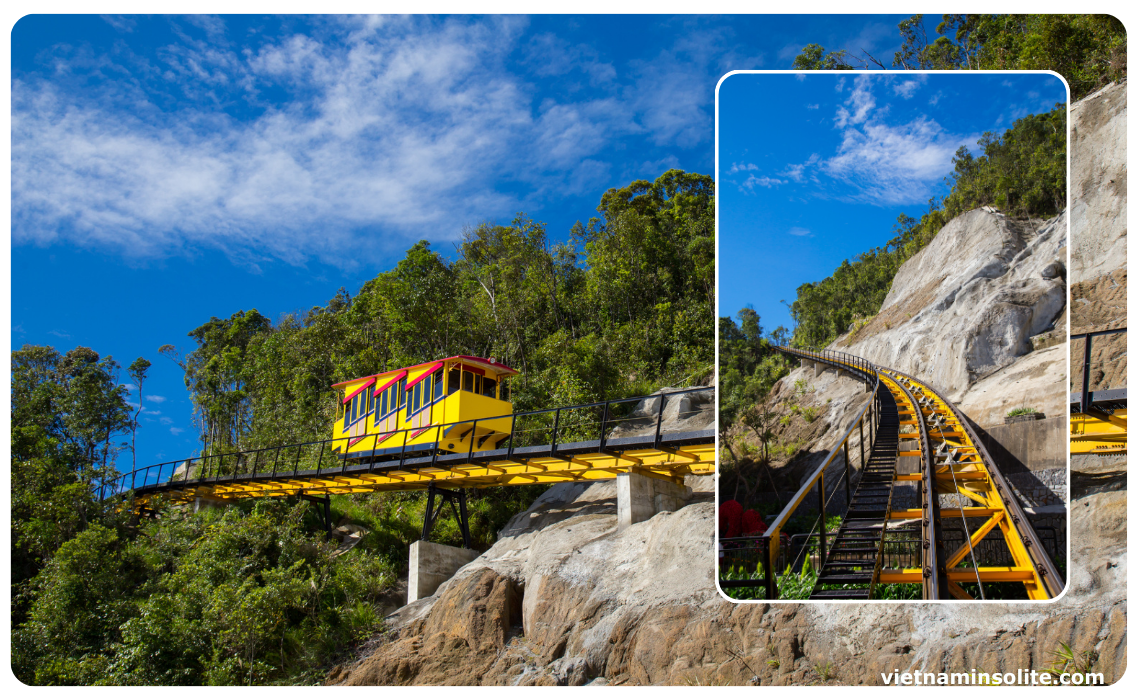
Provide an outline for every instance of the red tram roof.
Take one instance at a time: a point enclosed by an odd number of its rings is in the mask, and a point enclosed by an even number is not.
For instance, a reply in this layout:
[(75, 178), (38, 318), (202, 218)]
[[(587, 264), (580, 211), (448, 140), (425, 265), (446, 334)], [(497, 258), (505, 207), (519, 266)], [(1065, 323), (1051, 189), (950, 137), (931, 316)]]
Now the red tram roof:
[(506, 376), (518, 375), (518, 371), (490, 359), (468, 355), (456, 355), (408, 367), (404, 367), (372, 375), (358, 377), (332, 385), (331, 388), (338, 389), (370, 379), (376, 380), (383, 379), (388, 376), (398, 374), (425, 366), (429, 366), (444, 362), (458, 360), (464, 363), (491, 371), (497, 375)]

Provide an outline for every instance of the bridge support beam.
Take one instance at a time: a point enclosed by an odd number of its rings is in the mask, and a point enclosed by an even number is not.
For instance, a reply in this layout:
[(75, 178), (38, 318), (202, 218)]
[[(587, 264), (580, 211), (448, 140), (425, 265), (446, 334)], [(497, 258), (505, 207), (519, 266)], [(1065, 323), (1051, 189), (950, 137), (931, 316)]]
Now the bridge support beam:
[(619, 474), (616, 479), (619, 530), (649, 519), (654, 515), (663, 511), (677, 511), (693, 496), (690, 488), (662, 475), (644, 472), (634, 469), (627, 473)]
[(411, 544), (409, 552), (408, 595), (408, 605), (424, 597), (432, 595), (441, 584), (452, 577), (458, 569), (480, 556), (480, 551), (434, 543), (421, 540)]

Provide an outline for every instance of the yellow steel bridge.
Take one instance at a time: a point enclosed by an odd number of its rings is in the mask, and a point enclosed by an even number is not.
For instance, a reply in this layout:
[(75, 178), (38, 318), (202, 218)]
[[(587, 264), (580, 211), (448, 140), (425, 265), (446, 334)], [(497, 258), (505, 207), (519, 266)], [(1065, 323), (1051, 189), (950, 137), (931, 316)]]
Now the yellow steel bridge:
[[(694, 399), (712, 407), (712, 387), (676, 390), (660, 394), (458, 422), (419, 424), (410, 429), (367, 434), (376, 441), (362, 440), (358, 434), (333, 439), (186, 459), (138, 469), (109, 481), (98, 489), (100, 499), (123, 499), (123, 505), (141, 512), (151, 510), (158, 498), (173, 504), (185, 504), (198, 499), (227, 500), (266, 497), (303, 496), (327, 502), (328, 495), (381, 491), (427, 490), (451, 500), (467, 489), (610, 479), (633, 470), (683, 485), (684, 476), (713, 474), (715, 461), (715, 431), (709, 427), (677, 431), (676, 422), (695, 412)], [(474, 432), (493, 427), (509, 432), (498, 446), (476, 445), (474, 435), (452, 440), (467, 441), (468, 451), (456, 452), (436, 446), (415, 445), (414, 441), (448, 440), (447, 430)], [(674, 427), (665, 426), (667, 415), (673, 415)], [(357, 452), (351, 458), (340, 452), (351, 448)], [(425, 539), (431, 525), (425, 518)], [(370, 450), (383, 440), (384, 448)]]

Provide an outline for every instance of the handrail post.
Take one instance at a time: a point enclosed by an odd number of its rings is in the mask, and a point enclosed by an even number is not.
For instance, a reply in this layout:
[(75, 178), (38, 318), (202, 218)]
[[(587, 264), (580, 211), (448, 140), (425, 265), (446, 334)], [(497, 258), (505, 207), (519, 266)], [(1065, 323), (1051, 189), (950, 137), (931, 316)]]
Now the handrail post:
[(599, 437), (599, 446), (598, 453), (604, 453), (605, 429), (608, 417), (609, 401), (605, 401), (603, 408), (603, 414), (601, 422), (601, 427)]
[(661, 432), (666, 394), (662, 393), (660, 396), (659, 410), (658, 414), (654, 444), (655, 449), (659, 448), (661, 439)]
[[(850, 502), (850, 483), (849, 472), (850, 464), (848, 440), (844, 439), (844, 457), (845, 461), (844, 468), (845, 492), (847, 505), (849, 508)], [(861, 425), (862, 420), (860, 420)]]
[(1084, 337), (1084, 366), (1081, 403), (1080, 410), (1082, 414), (1087, 413), (1090, 408), (1091, 402), (1091, 398), (1089, 393), (1090, 375), (1092, 333), (1087, 333)]
[[(319, 474), (323, 460), (323, 455), (325, 451), (325, 446), (321, 446), (320, 454), (318, 459), (317, 472)], [(294, 477), (296, 477), (299, 470), (299, 461), (300, 457), (299, 455), (295, 465)]]
[(822, 570), (823, 565), (826, 554), (826, 517), (825, 506), (826, 502), (825, 493), (824, 480), (825, 476), (821, 474), (819, 482), (819, 502), (820, 508), (819, 531), (820, 549), (819, 570)]
[(558, 428), (559, 427), (560, 415), (562, 408), (558, 408), (555, 412), (550, 451), (552, 455), (557, 451)]
[[(772, 538), (766, 535), (762, 537), (762, 565), (764, 570), (765, 592), (764, 599), (771, 600), (778, 598), (778, 588), (774, 577), (770, 549), (769, 549)], [(777, 543), (779, 542), (779, 532), (775, 536)]]
[(861, 458), (860, 456), (861, 471), (865, 469), (866, 461), (866, 455), (864, 449), (864, 417), (860, 417), (860, 450)]
[(509, 460), (513, 457), (514, 441), (517, 417), (517, 413), (512, 412), (511, 431), (508, 444), (507, 460)]

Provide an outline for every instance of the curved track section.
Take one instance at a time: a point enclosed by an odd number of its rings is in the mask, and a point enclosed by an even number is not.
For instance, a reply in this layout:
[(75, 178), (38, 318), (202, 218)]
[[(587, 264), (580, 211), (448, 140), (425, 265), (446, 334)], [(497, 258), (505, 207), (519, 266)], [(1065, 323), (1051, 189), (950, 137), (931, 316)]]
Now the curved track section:
[[(1020, 583), (1031, 600), (1046, 600), (1061, 595), (1065, 582), (1046, 552), (1009, 486), (966, 417), (933, 387), (902, 372), (870, 364), (846, 354), (781, 348), (787, 354), (851, 371), (875, 370), (880, 386), (879, 399), (890, 397), (895, 407), (880, 407), (882, 412), (897, 411), (897, 417), (879, 418), (875, 439), (882, 445), (895, 445), (887, 460), (880, 460), (862, 470), (870, 483), (880, 483), (873, 500), (886, 505), (885, 518), (866, 516), (873, 507), (870, 499), (851, 499), (840, 530), (822, 567), (812, 599), (870, 599), (876, 584), (921, 584), (923, 600), (995, 598), (994, 584)], [(918, 548), (916, 566), (884, 566), (884, 545), (909, 542)], [(918, 483), (919, 508), (898, 508), (896, 483)], [(992, 545), (999, 539), (1004, 552), (982, 553), (979, 548), (984, 539)], [(956, 535), (964, 539), (950, 547), (945, 537)], [(768, 594), (777, 598), (773, 585)], [(889, 488), (880, 484), (890, 478)]]

